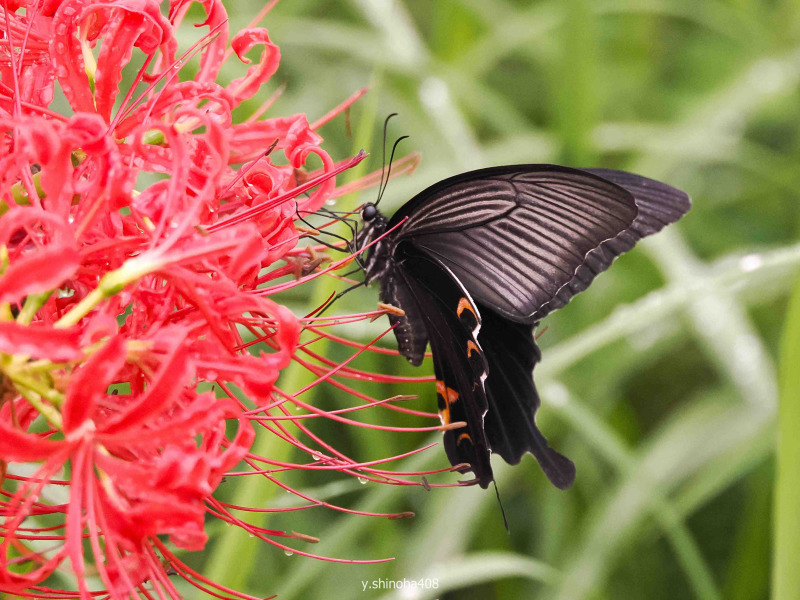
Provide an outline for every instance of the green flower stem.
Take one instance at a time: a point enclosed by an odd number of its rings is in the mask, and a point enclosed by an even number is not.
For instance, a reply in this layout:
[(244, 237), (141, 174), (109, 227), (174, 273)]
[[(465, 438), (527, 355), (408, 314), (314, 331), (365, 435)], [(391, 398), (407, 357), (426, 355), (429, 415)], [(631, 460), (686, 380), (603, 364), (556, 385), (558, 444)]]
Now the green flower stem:
[(55, 290), (50, 290), (37, 294), (32, 294), (26, 297), (23, 307), (17, 319), (18, 324), (29, 325), (38, 311), (44, 305), (53, 293)]
[(800, 554), (800, 451), (800, 355), (800, 280), (798, 280), (790, 302), (785, 325), (781, 357), (780, 396), (778, 427), (777, 472), (775, 493), (773, 555), (772, 600), (800, 600), (800, 571), (797, 567)]
[(44, 384), (37, 379), (29, 376), (23, 373), (11, 371), (11, 372), (6, 371), (7, 377), (19, 388), (25, 388), (33, 392), (52, 403), (59, 406), (63, 403), (64, 397), (61, 393), (50, 387)]
[(115, 295), (122, 291), (124, 287), (155, 270), (161, 263), (151, 260), (144, 260), (141, 256), (127, 261), (117, 270), (107, 273), (100, 281), (99, 285), (57, 322), (55, 326), (61, 328), (66, 328), (76, 324), (104, 299)]
[[(63, 429), (63, 422), (61, 414), (56, 408), (42, 400), (42, 396), (26, 386), (16, 385), (19, 392), (54, 428), (60, 431)], [(9, 376), (15, 384), (17, 383), (15, 377)]]
[(14, 320), (14, 316), (9, 302), (2, 302), (0, 305), (0, 321), (9, 321)]

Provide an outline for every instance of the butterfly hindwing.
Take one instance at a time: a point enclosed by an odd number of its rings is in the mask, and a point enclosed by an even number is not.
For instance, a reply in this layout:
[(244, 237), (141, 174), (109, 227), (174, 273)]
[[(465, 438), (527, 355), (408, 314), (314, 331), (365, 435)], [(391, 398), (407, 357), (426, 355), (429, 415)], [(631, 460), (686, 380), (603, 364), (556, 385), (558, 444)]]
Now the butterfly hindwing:
[(485, 382), (489, 409), (485, 418), (485, 430), (492, 453), (499, 454), (508, 464), (517, 464), (526, 452), (532, 453), (551, 482), (560, 489), (566, 489), (574, 482), (575, 466), (570, 460), (549, 447), (547, 441), (536, 425), (535, 414), (541, 404), (533, 381), (533, 370), (542, 355), (534, 339), (531, 325), (513, 322), (498, 315), (487, 307), (478, 305), (482, 320), (482, 325), (478, 339), (488, 363), (489, 375)]
[(389, 276), (396, 290), (407, 299), (402, 305), (405, 311), (409, 305), (408, 299), (412, 301), (414, 314), (419, 315), (427, 333), (433, 357), (439, 413), (443, 423), (467, 422), (465, 427), (444, 431), (444, 444), (447, 455), (452, 465), (468, 463), (480, 485), (486, 488), (493, 479), (489, 456), (489, 449), (484, 430), (484, 417), (488, 407), (484, 384), (486, 376), (486, 362), (476, 337), (480, 326), (479, 314), (468, 293), (442, 264), (407, 243), (401, 243), (395, 251), (396, 262), (394, 272)]

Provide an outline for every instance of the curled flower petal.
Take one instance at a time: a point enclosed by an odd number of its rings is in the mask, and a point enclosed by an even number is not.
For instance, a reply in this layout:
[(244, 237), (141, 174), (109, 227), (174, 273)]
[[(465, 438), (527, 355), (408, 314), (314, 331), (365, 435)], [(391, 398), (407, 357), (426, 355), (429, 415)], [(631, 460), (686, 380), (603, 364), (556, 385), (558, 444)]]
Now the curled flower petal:
[(271, 42), (266, 28), (244, 30), (235, 35), (231, 41), (232, 48), (242, 62), (249, 63), (249, 59), (245, 56), (247, 52), (258, 45), (263, 45), (263, 50), (259, 62), (249, 69), (245, 77), (232, 81), (228, 88), (233, 97), (240, 102), (253, 96), (260, 88), (277, 70), (280, 60), (280, 49)]
[(180, 13), (181, 9), (197, 1), (202, 5), (208, 15), (205, 21), (196, 25), (196, 27), (208, 26), (210, 31), (216, 32), (214, 38), (208, 42), (202, 55), (200, 71), (196, 77), (196, 82), (204, 82), (211, 81), (217, 77), (222, 63), (229, 37), (228, 18), (221, 0), (172, 0), (170, 14)]

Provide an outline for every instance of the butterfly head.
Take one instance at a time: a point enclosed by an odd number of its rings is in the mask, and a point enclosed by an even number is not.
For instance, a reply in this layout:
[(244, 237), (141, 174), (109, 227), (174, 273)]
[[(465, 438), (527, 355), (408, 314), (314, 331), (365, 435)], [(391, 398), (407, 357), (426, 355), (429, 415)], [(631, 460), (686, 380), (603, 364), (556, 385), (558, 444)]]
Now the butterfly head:
[(361, 212), (361, 216), (363, 223), (368, 223), (376, 218), (379, 214), (379, 212), (376, 205), (372, 203), (366, 203), (362, 208)]

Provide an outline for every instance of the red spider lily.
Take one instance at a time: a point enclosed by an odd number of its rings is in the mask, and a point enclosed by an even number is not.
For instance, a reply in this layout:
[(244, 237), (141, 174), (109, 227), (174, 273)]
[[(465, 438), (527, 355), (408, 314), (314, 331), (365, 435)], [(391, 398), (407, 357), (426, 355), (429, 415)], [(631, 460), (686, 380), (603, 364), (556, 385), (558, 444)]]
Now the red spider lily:
[[(279, 65), (280, 52), (265, 30), (255, 25), (230, 37), (226, 11), (219, 0), (198, 0), (207, 16), (202, 37), (190, 48), (180, 49), (175, 36), (193, 0), (3, 0), (0, 7), (3, 41), (0, 51), (0, 517), (0, 591), (31, 597), (178, 597), (167, 573), (172, 570), (211, 595), (247, 596), (212, 583), (181, 562), (169, 547), (200, 551), (206, 543), (205, 519), (212, 515), (282, 548), (276, 537), (314, 542), (312, 537), (254, 526), (236, 514), (286, 509), (241, 507), (215, 499), (212, 494), (225, 476), (255, 476), (295, 493), (307, 507), (324, 506), (346, 512), (357, 512), (312, 498), (278, 480), (277, 474), (291, 469), (328, 470), (397, 485), (429, 485), (421, 474), (392, 471), (384, 467), (397, 456), (364, 462), (348, 457), (314, 433), (306, 422), (320, 417), (383, 430), (400, 428), (362, 423), (352, 413), (370, 406), (433, 419), (432, 415), (397, 405), (405, 398), (376, 399), (356, 390), (349, 381), (406, 381), (419, 379), (375, 375), (328, 359), (312, 347), (323, 338), (353, 348), (353, 358), (376, 347), (349, 342), (329, 331), (333, 325), (380, 316), (381, 310), (358, 315), (299, 319), (270, 295), (335, 270), (352, 257), (322, 268), (328, 259), (296, 246), (304, 230), (296, 225), (298, 214), (317, 211), (326, 200), (376, 183), (374, 175), (338, 188), (334, 177), (365, 157), (335, 162), (322, 148), (318, 129), (362, 96), (364, 89), (310, 125), (305, 114), (263, 118), (271, 98), (245, 122), (233, 123), (232, 110), (264, 89)], [(309, 386), (293, 393), (275, 386), (279, 374), (293, 360), (316, 376), (315, 382), (347, 391), (358, 405), (326, 412), (298, 398)], [(307, 464), (261, 456), (252, 450), (256, 432), (290, 443), (313, 458)], [(243, 76), (223, 86), (215, 81), (226, 59), (248, 64)], [(73, 591), (50, 589), (48, 579), (56, 569), (72, 569), (76, 583)], [(69, 103), (71, 114), (59, 114), (50, 108), (58, 85)], [(186, 81), (181, 66), (199, 56), (197, 75)], [(401, 160), (396, 173), (413, 168), (415, 156)], [(297, 281), (259, 287), (291, 273)], [(319, 170), (305, 171), (311, 154), (323, 165)], [(251, 65), (245, 54), (260, 47), (260, 60)], [(159, 173), (169, 177), (144, 186)], [(125, 78), (124, 68), (141, 65)], [(410, 514), (367, 514), (394, 518)]]

